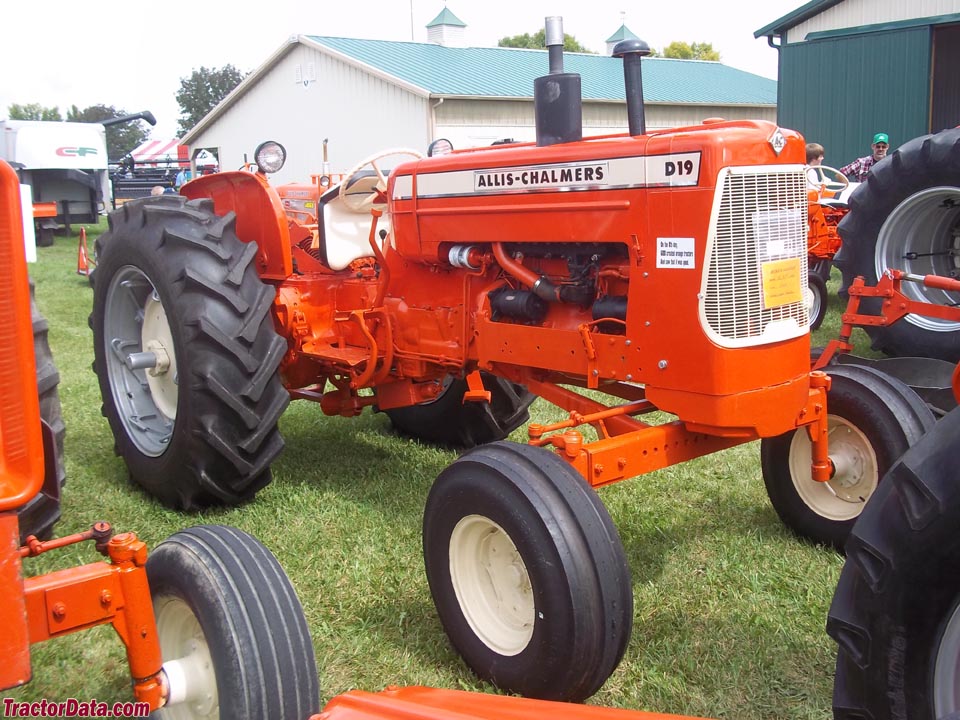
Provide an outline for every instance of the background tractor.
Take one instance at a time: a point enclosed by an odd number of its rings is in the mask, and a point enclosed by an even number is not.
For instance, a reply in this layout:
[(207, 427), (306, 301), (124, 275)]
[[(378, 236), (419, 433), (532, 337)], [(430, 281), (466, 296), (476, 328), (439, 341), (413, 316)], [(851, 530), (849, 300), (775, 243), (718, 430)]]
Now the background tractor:
[[(849, 211), (838, 225), (843, 247), (835, 261), (843, 274), (843, 286), (848, 286), (858, 276), (863, 276), (868, 285), (874, 285), (890, 267), (918, 276), (933, 275), (960, 279), (960, 127), (909, 140), (872, 168), (867, 180), (850, 198)], [(951, 362), (960, 361), (960, 325), (957, 321), (911, 314), (902, 322), (868, 328), (874, 347), (890, 355), (936, 358)], [(913, 283), (903, 287), (909, 299), (938, 305), (958, 305), (960, 294), (953, 290)], [(879, 299), (864, 302), (863, 311), (879, 315)]]
[[(910, 388), (869, 368), (845, 367), (811, 373), (807, 287), (807, 208), (803, 138), (766, 122), (717, 122), (649, 134), (644, 129), (640, 57), (650, 51), (641, 41), (622, 42), (629, 127), (627, 134), (582, 139), (579, 76), (563, 72), (560, 19), (548, 20), (550, 73), (534, 82), (538, 141), (454, 152), (395, 163), (396, 150), (364, 160), (328, 189), (317, 180), (316, 222), (290, 216), (265, 174), (280, 168), (285, 152), (276, 142), (257, 149), (255, 171), (225, 172), (196, 179), (175, 195), (129, 202), (110, 216), (110, 230), (99, 239), (91, 327), (104, 412), (132, 479), (171, 507), (186, 509), (251, 500), (270, 480), (270, 466), (283, 447), (277, 422), (291, 398), (316, 401), (327, 415), (352, 417), (369, 408), (386, 413), (399, 431), (421, 439), (471, 449), (439, 474), (425, 502), (422, 540), (427, 575), (437, 612), (454, 646), (478, 675), (510, 691), (550, 699), (580, 700), (594, 693), (618, 665), (630, 636), (633, 616), (630, 570), (615, 525), (593, 489), (757, 439), (770, 502), (787, 525), (800, 536), (839, 547), (888, 467), (935, 422), (932, 413)], [(527, 408), (537, 395), (568, 413), (562, 422), (530, 425), (526, 445), (504, 439), (527, 420)]]

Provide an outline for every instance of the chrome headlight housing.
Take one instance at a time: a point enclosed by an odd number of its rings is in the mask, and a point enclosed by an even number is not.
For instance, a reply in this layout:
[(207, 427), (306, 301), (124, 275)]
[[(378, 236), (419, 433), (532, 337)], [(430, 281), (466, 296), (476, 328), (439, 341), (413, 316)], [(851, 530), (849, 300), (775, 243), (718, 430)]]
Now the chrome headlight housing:
[(277, 173), (283, 166), (286, 159), (286, 152), (283, 146), (279, 143), (275, 141), (267, 141), (260, 144), (256, 149), (254, 155), (254, 160), (260, 172), (267, 173)]

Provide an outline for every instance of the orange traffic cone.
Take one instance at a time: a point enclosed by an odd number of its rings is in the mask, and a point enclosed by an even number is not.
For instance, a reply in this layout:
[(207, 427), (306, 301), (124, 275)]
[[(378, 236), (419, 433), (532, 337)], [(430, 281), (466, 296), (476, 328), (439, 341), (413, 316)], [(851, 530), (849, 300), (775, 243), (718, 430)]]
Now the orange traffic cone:
[(77, 271), (78, 274), (84, 276), (89, 276), (90, 272), (90, 263), (88, 253), (85, 228), (81, 228), (78, 248)]

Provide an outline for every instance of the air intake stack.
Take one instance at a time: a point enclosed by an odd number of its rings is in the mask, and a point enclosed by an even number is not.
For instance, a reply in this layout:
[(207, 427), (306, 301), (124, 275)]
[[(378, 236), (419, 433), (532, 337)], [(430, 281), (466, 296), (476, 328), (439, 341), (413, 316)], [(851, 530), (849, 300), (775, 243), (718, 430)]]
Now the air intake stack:
[(641, 58), (652, 54), (649, 46), (645, 41), (638, 39), (628, 39), (620, 42), (613, 48), (613, 57), (623, 58), (625, 87), (629, 134), (633, 136), (645, 134), (645, 114), (644, 110), (641, 65)]
[(563, 73), (563, 58), (564, 36), (561, 17), (554, 16), (545, 18), (545, 38), (549, 56), (549, 74), (534, 79), (535, 116), (537, 145), (541, 146), (578, 141), (582, 139), (582, 118), (581, 79), (578, 73)]

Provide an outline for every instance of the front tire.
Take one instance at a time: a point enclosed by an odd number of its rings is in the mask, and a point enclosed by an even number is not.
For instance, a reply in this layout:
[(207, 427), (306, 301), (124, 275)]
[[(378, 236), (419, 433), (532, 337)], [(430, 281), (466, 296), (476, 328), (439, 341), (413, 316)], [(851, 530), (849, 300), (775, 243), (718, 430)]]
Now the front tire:
[(504, 690), (542, 699), (580, 701), (595, 693), (620, 663), (632, 628), (632, 586), (623, 548), (608, 513), (595, 493), (571, 466), (545, 449), (499, 441), (467, 452), (439, 475), (429, 494), (424, 513), (423, 543), (427, 576), (438, 614), (451, 642), (474, 672)]
[[(857, 276), (864, 276), (867, 285), (874, 285), (886, 269), (894, 268), (918, 275), (935, 274), (956, 277), (960, 274), (960, 128), (914, 139), (906, 143), (871, 169), (868, 179), (851, 197), (849, 211), (838, 226), (843, 242), (842, 251), (835, 261), (843, 272), (843, 287), (848, 287)], [(923, 356), (957, 362), (960, 358), (960, 322), (911, 315), (888, 326), (866, 328), (875, 348), (894, 356)], [(904, 282), (901, 290), (913, 300), (948, 305), (960, 302), (960, 294), (925, 287), (919, 284)], [(863, 298), (861, 312), (878, 315), (881, 300), (877, 298)]]
[(303, 720), (319, 710), (319, 690), (314, 652), (303, 611), (294, 589), (275, 557), (255, 538), (235, 528), (220, 526), (199, 526), (174, 534), (152, 551), (146, 566), (165, 671), (179, 692), (175, 701), (157, 713), (162, 720), (186, 720), (194, 718), (229, 718), (233, 720)]
[(387, 415), (396, 429), (406, 435), (446, 447), (467, 448), (504, 439), (529, 419), (528, 407), (537, 398), (523, 386), (487, 372), (481, 372), (485, 388), (492, 394), (490, 402), (463, 402), (463, 397), (468, 388), (466, 379), (446, 377), (441, 394), (433, 400), (415, 406), (386, 410)]
[(827, 632), (839, 643), (834, 688), (834, 717), (843, 720), (868, 717), (878, 720), (935, 720), (960, 714), (960, 533), (960, 485), (956, 480), (956, 449), (960, 442), (960, 410), (954, 410), (895, 464), (853, 530), (846, 547), (847, 559), (828, 615)]
[(814, 272), (810, 272), (808, 276), (808, 288), (810, 295), (809, 308), (810, 332), (815, 331), (821, 326), (827, 312), (828, 298), (826, 283), (822, 277)]
[(114, 434), (116, 452), (124, 458), (133, 480), (170, 507), (188, 509), (214, 504), (234, 504), (250, 499), (271, 480), (269, 466), (284, 446), (276, 424), (290, 399), (276, 372), (287, 345), (274, 331), (270, 312), (275, 290), (260, 281), (253, 264), (257, 246), (241, 242), (234, 233), (235, 215), (215, 216), (211, 200), (191, 201), (172, 194), (128, 203), (110, 216), (110, 229), (98, 242), (99, 261), (92, 319), (95, 365), (106, 415)]
[(833, 383), (828, 396), (829, 451), (835, 474), (828, 482), (815, 482), (811, 476), (811, 443), (804, 427), (761, 442), (761, 461), (763, 477), (771, 503), (785, 525), (801, 537), (841, 549), (852, 527), (887, 471), (906, 450), (935, 424), (934, 415), (914, 391), (898, 380), (870, 368), (850, 365), (833, 365), (828, 369)]

